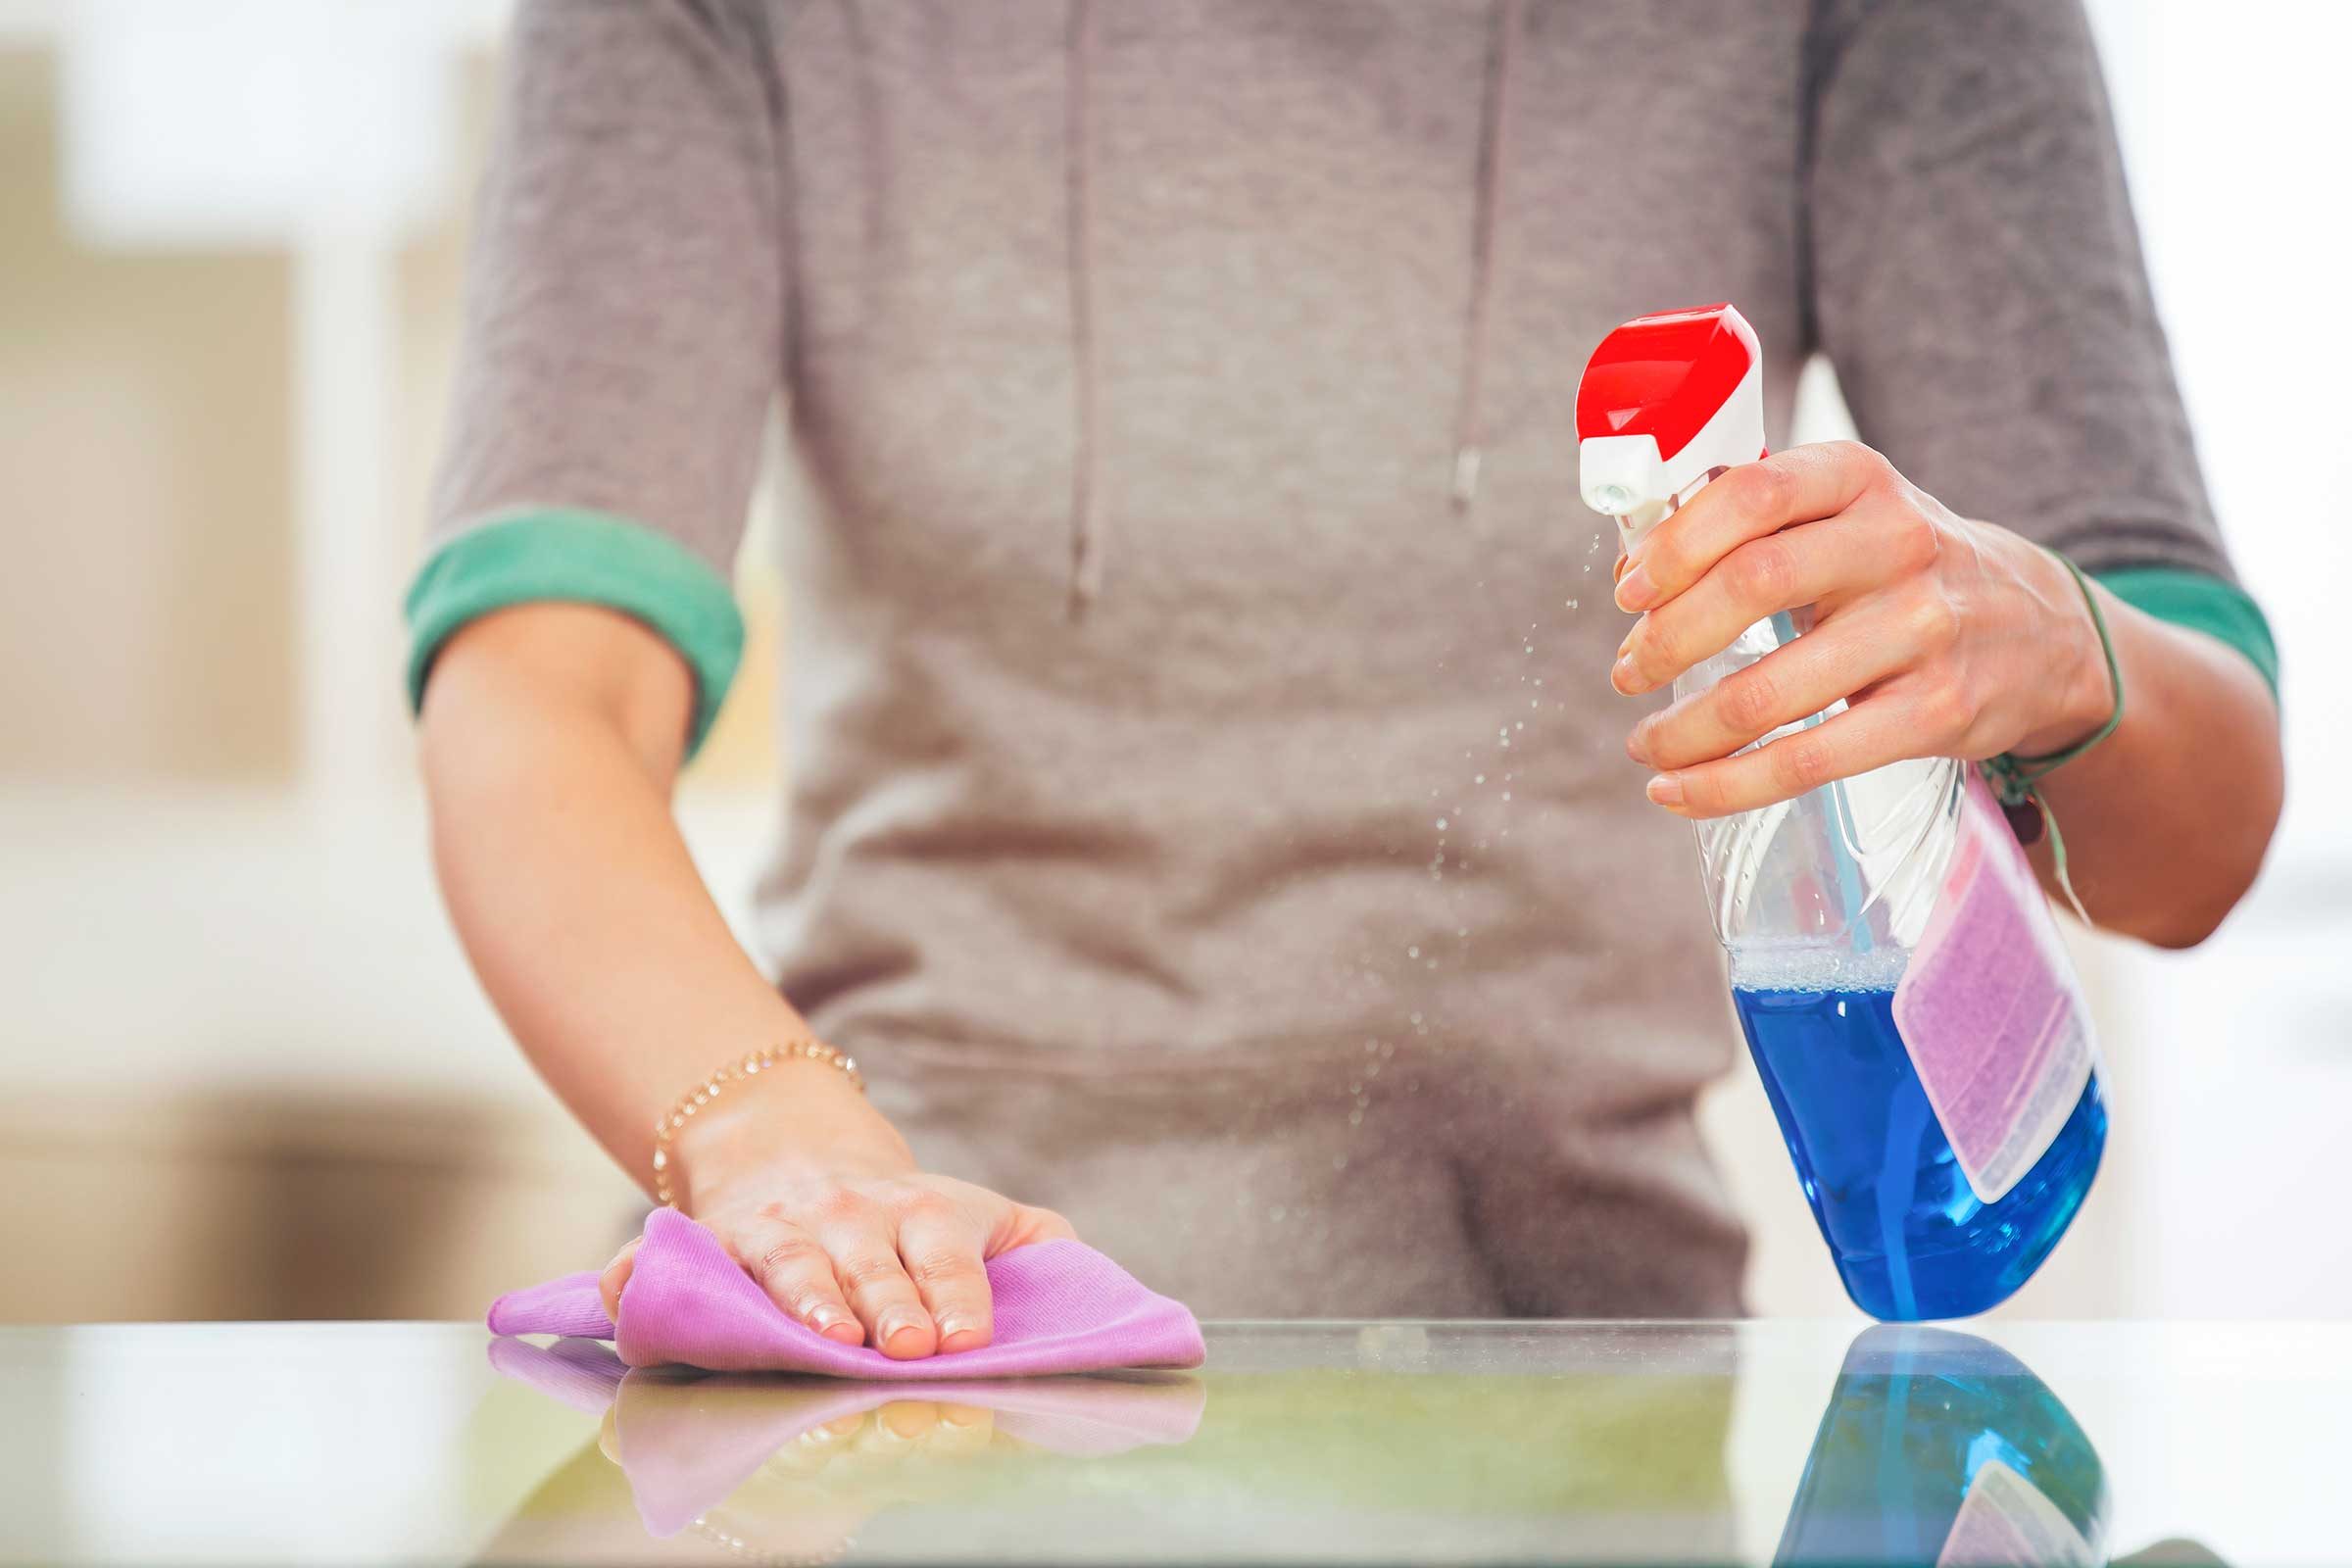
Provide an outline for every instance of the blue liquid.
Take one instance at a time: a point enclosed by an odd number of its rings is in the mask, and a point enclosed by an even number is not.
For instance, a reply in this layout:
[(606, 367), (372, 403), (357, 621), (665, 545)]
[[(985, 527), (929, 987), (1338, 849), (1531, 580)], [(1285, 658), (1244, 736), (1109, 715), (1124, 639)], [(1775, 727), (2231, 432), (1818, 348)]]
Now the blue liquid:
[(1977, 1199), (1933, 1112), (1891, 1015), (1892, 992), (1740, 988), (1734, 988), (1735, 1005), (1801, 1183), (1849, 1297), (1864, 1310), (1881, 1320), (1905, 1321), (1972, 1315), (2003, 1301), (2030, 1278), (2061, 1238), (2087, 1192), (2103, 1152), (2107, 1117), (2096, 1069), (2049, 1150), (1998, 1202), (1988, 1205)]
[(1937, 1563), (1970, 1490), (1987, 1461), (1998, 1461), (2039, 1494), (2094, 1550), (2103, 1543), (2110, 1504), (2100, 1457), (2064, 1404), (2026, 1365), (1989, 1344), (1948, 1331), (1882, 1328), (1868, 1329), (1852, 1347), (1824, 1415), (1774, 1562), (1780, 1568), (1826, 1563), (1889, 1565)]

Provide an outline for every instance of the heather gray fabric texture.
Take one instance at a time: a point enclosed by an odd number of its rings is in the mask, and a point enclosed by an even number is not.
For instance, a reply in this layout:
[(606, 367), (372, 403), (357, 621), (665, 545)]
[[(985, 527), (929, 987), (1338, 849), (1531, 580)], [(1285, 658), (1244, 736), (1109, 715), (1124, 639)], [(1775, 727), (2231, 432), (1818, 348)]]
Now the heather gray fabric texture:
[[(1742, 1240), (1690, 1113), (1737, 1041), (1683, 826), (1644, 805), (1606, 670), (1626, 620), (1609, 606), (1611, 535), (1576, 503), (1572, 396), (1587, 352), (1618, 320), (1648, 310), (1732, 299), (1762, 336), (1776, 444), (1806, 354), (1834, 355), (1863, 434), (1946, 503), (2064, 549), (2088, 570), (2162, 564), (2228, 577), (2144, 279), (2086, 27), (2068, 0), (1859, 4), (1437, 0), (523, 1), (472, 268), (470, 313), (434, 541), (535, 505), (632, 517), (730, 571), (772, 397), (785, 405), (790, 793), (780, 853), (760, 885), (760, 941), (786, 994), (869, 1067), (876, 1097), (934, 1165), (1067, 1210), (1086, 1237), (1203, 1313), (1726, 1313), (1737, 1309)], [(1474, 507), (1450, 504), (1467, 377), (1483, 455)], [(1090, 528), (1100, 582), (1073, 616), (1074, 528)]]

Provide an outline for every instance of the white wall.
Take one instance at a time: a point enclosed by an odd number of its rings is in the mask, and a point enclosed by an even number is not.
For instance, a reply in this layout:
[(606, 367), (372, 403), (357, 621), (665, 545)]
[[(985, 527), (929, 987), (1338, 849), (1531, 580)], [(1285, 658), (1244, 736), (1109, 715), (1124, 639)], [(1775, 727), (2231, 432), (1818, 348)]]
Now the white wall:
[(2352, 44), (2352, 11), (2296, 0), (2096, 0), (2094, 8), (2154, 281), (2214, 497), (2248, 584), (2266, 606), (2281, 648), (2290, 788), (2286, 816), (2261, 885), (2218, 939), (2193, 956), (2121, 957), (2135, 1054), (2122, 1112), (2140, 1123), (2148, 1239), (2137, 1255), (2132, 1298), (2174, 1316), (2341, 1316), (2352, 1301), (2352, 1232), (2338, 1218), (2331, 1157), (2352, 1140), (2352, 715), (2339, 666), (2352, 564), (2352, 224), (2342, 193), (2352, 151), (2352, 105), (2341, 71)]

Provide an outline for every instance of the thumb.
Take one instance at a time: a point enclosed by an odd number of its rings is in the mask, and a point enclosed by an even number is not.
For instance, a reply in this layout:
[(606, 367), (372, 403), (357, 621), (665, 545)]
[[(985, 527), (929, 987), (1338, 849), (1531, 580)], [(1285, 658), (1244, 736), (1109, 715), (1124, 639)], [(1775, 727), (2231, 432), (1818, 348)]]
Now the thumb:
[(997, 1228), (988, 1250), (990, 1256), (1023, 1246), (1052, 1241), (1076, 1239), (1075, 1229), (1065, 1217), (1053, 1209), (1008, 1201), (1006, 1217)]
[(603, 1306), (608, 1316), (616, 1324), (619, 1318), (621, 1294), (632, 1275), (635, 1256), (642, 1243), (642, 1237), (628, 1242), (600, 1274), (598, 1285)]

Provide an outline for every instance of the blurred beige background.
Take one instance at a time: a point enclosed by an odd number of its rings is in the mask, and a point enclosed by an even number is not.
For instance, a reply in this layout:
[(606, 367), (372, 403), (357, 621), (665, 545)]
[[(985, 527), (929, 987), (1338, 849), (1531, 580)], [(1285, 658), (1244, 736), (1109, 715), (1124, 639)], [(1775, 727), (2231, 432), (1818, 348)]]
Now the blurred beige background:
[[(635, 1226), (634, 1193), (540, 1091), (471, 985), (432, 893), (398, 691), (400, 595), (413, 563), (457, 331), (464, 232), (491, 107), (501, 0), (0, 0), (0, 470), (10, 567), (0, 581), (0, 1175), (1, 1321), (194, 1317), (471, 1316), (495, 1291), (595, 1261)], [(2345, 24), (2281, 2), (2214, 13), (2187, 0), (2094, 3), (2160, 296), (2225, 521), (2285, 650), (2294, 793), (2263, 888), (2215, 944), (2178, 958), (2084, 942), (2120, 1105), (2110, 1162), (2077, 1235), (2011, 1315), (2328, 1316), (2352, 1298), (2352, 1240), (2334, 1217), (2335, 1152), (2352, 1142), (2352, 840), (2342, 782), (2352, 762), (2331, 635), (2352, 566), (2341, 498), (2352, 486), (2352, 316), (2339, 307), (2348, 225), (2283, 149), (2346, 145), (2328, 70)], [(740, 584), (755, 646), (680, 811), (715, 891), (740, 919), (775, 779), (773, 501), (761, 499)], [(1760, 1311), (1847, 1313), (1745, 1065), (1709, 1103), (1707, 1122), (1759, 1235), (1751, 1296)], [(1834, 376), (1808, 369), (1802, 434), (1841, 431)]]

